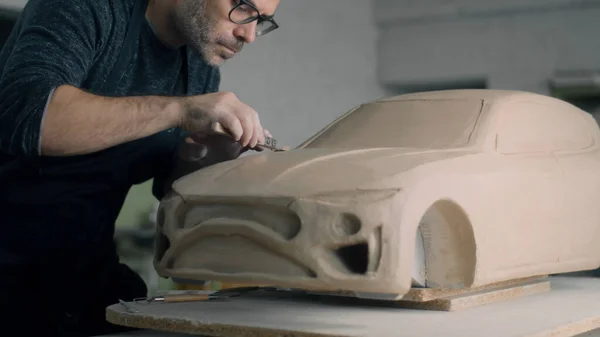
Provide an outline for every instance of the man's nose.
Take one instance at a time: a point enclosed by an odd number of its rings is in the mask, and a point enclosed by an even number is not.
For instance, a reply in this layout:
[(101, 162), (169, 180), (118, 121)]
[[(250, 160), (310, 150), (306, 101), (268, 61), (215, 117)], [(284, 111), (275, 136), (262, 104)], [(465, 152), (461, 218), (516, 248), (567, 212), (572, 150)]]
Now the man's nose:
[(255, 20), (254, 22), (248, 23), (249, 24), (239, 25), (234, 31), (234, 35), (238, 38), (242, 39), (245, 43), (251, 43), (255, 40), (256, 36), (256, 28), (257, 24)]

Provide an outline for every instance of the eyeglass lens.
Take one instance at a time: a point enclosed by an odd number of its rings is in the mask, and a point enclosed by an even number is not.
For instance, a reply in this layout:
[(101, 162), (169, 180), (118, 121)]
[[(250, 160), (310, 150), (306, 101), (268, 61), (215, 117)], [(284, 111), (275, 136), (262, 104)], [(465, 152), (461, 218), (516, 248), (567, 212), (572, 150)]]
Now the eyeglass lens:
[[(236, 23), (241, 24), (246, 24), (258, 19), (259, 15), (258, 11), (251, 6), (241, 3), (232, 11), (230, 15), (230, 19)], [(257, 25), (257, 34), (262, 35), (270, 31), (274, 26), (272, 22), (264, 20), (266, 21), (260, 21)]]
[(255, 9), (250, 6), (246, 4), (242, 3), (235, 8), (232, 12), (230, 18), (235, 22), (241, 24), (249, 23), (257, 18), (259, 14)]

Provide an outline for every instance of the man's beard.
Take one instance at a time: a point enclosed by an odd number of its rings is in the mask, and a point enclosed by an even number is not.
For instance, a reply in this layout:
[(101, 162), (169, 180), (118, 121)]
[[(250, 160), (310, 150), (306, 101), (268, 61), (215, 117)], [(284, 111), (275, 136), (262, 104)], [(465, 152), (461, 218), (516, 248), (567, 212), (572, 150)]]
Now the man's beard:
[(241, 50), (243, 43), (236, 41), (232, 42), (218, 36), (215, 28), (217, 23), (208, 15), (206, 9), (206, 0), (185, 0), (180, 7), (175, 10), (173, 19), (177, 30), (183, 37), (188, 45), (192, 50), (201, 55), (206, 62), (216, 66), (214, 58), (220, 56), (217, 48), (219, 42), (237, 51)]

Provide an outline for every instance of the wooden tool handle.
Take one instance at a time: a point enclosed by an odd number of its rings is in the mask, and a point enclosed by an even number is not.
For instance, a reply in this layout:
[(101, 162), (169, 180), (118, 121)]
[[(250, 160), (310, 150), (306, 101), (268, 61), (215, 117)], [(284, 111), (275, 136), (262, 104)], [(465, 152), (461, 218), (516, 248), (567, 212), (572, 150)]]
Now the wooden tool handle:
[(164, 297), (164, 302), (182, 302), (201, 301), (205, 301), (210, 299), (210, 295), (208, 294), (179, 294), (175, 295), (168, 295)]
[(217, 122), (214, 122), (211, 126), (211, 130), (216, 133), (226, 135), (231, 136), (231, 133), (223, 127), (221, 123)]
[[(265, 140), (265, 144), (258, 144), (257, 147), (262, 148), (267, 148), (272, 150), (283, 151), (283, 149), (279, 149), (275, 146), (277, 146), (277, 141), (274, 139), (270, 137), (266, 137)], [(211, 126), (211, 130), (216, 133), (232, 137), (232, 135), (228, 130), (224, 128), (222, 124), (218, 122), (214, 122)]]

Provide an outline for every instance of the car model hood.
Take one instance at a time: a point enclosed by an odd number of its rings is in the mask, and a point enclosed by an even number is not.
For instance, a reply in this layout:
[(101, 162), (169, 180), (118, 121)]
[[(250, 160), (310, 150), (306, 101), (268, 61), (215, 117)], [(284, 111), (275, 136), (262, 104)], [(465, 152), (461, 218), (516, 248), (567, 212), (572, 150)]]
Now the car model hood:
[[(385, 148), (350, 150), (342, 149), (314, 149), (298, 149), (282, 152), (271, 152), (257, 153), (207, 167), (183, 177), (175, 182), (173, 187), (176, 192), (185, 197), (222, 196), (305, 196), (336, 191), (373, 188), (373, 184), (404, 172), (419, 165), (434, 161), (462, 155), (466, 152), (437, 151), (403, 148)], [(386, 188), (401, 188), (387, 181)]]

